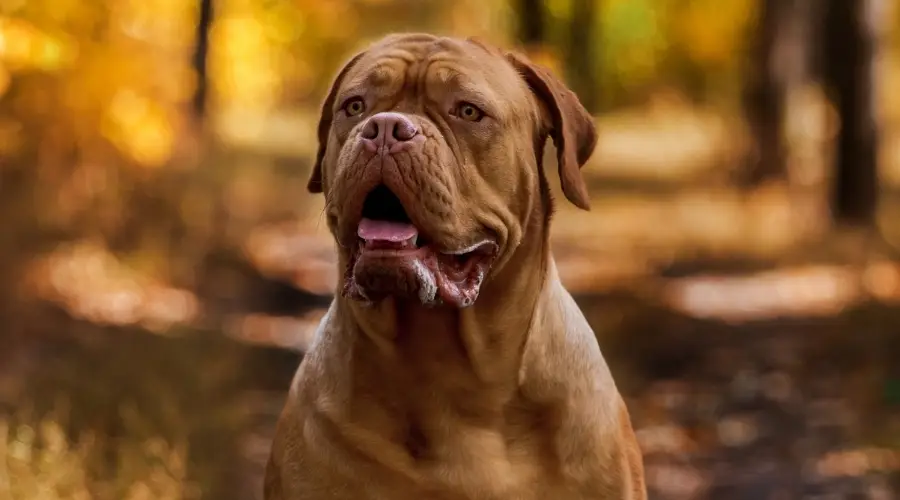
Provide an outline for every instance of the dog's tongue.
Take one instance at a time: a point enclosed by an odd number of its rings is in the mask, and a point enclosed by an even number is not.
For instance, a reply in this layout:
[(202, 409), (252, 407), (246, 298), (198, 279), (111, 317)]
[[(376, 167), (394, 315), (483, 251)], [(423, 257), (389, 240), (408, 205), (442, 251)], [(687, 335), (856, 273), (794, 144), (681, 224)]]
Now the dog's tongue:
[(359, 224), (357, 234), (362, 239), (368, 242), (376, 242), (374, 241), (397, 243), (407, 242), (414, 239), (419, 234), (417, 229), (413, 224), (363, 218)]

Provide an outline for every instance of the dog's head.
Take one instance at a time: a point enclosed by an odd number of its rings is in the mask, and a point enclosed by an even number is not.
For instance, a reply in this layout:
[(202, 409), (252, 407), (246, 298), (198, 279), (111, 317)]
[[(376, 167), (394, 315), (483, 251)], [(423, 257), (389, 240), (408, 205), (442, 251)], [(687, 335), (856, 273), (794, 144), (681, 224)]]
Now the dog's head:
[(556, 143), (561, 185), (567, 198), (578, 207), (588, 209), (588, 195), (579, 171), (594, 149), (596, 137), (593, 121), (574, 94), (546, 70), (513, 53), (505, 53), (483, 43), (421, 34), (389, 35), (352, 59), (339, 72), (323, 106), (318, 131), (319, 149), (308, 186), (311, 193), (325, 192), (327, 223), (338, 243), (345, 281), (342, 294), (355, 299), (375, 301), (389, 295), (417, 299), (427, 305), (444, 302), (461, 308), (473, 304), (492, 267), (501, 268), (525, 238), (546, 236), (529, 225), (537, 206), (549, 211), (547, 185), (540, 170), (543, 148), (548, 136)]

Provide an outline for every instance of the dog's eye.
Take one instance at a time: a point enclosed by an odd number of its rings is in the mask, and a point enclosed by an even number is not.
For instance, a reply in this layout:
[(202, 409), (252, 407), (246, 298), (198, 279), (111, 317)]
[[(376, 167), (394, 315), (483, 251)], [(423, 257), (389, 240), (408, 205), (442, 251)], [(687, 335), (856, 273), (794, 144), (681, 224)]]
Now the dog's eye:
[(360, 114), (365, 111), (365, 104), (362, 98), (358, 97), (354, 97), (347, 100), (342, 107), (343, 111), (349, 116), (355, 116)]
[(477, 122), (481, 120), (484, 116), (484, 112), (476, 106), (467, 102), (462, 102), (457, 106), (456, 115), (460, 118), (466, 121)]

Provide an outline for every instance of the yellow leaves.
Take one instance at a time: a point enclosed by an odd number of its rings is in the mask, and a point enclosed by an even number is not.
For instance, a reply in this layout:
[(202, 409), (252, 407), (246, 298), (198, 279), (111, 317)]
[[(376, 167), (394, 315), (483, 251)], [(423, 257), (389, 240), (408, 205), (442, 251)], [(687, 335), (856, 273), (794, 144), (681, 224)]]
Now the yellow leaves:
[[(345, 2), (319, 2), (301, 12), (307, 17), (307, 22), (316, 27), (316, 36), (333, 40), (344, 40), (358, 36), (359, 13)], [(313, 42), (308, 45), (312, 48), (317, 44)]]
[(17, 19), (0, 17), (0, 61), (4, 62), (11, 69), (34, 69), (46, 71), (56, 71), (73, 62), (75, 54), (74, 42), (59, 37), (55, 37), (43, 32), (31, 24)]
[(266, 33), (265, 26), (256, 18), (250, 16), (224, 18), (215, 23), (210, 34), (210, 44), (217, 49), (211, 52), (210, 68), (217, 97), (225, 102), (246, 103), (264, 109), (273, 104), (280, 88), (281, 82), (274, 50)]
[(0, 421), (0, 498), (38, 498), (50, 500), (64, 499), (88, 500), (92, 498), (88, 486), (86, 465), (84, 459), (86, 455), (84, 447), (74, 447), (70, 445), (61, 426), (50, 420), (45, 420), (37, 426), (22, 425), (12, 428), (4, 421)]
[(64, 65), (66, 58), (66, 48), (63, 43), (57, 40), (47, 38), (38, 44), (34, 53), (34, 62), (36, 67), (48, 71), (52, 71), (60, 69)]
[[(0, 16), (0, 97), (9, 87), (17, 90), (10, 98), (11, 120), (31, 120), (34, 125), (29, 132), (38, 143), (46, 134), (83, 149), (94, 148), (104, 137), (138, 165), (154, 167), (164, 164), (170, 158), (176, 139), (173, 125), (197, 86), (189, 58), (194, 45), (198, 3), (181, 0), (122, 0), (93, 4), (71, 0), (30, 0), (10, 17)], [(38, 121), (41, 116), (52, 116), (52, 120)], [(10, 86), (19, 78), (20, 86)]]
[(303, 34), (306, 28), (306, 17), (286, 3), (281, 3), (266, 11), (263, 16), (263, 23), (266, 27), (267, 34), (275, 43), (282, 44), (287, 44), (297, 41)]
[(685, 7), (675, 11), (676, 19), (676, 31), (675, 36), (691, 59), (703, 64), (721, 65), (735, 59), (737, 49), (743, 41), (745, 34), (744, 28), (750, 20), (753, 10), (753, 2), (746, 0), (734, 0), (727, 2), (708, 0), (687, 2)]
[(529, 47), (526, 51), (529, 58), (532, 62), (545, 67), (552, 71), (554, 74), (561, 75), (563, 69), (558, 55), (553, 51), (552, 47), (544, 46), (538, 47)]
[(170, 117), (164, 108), (155, 102), (130, 90), (120, 90), (113, 98), (106, 110), (101, 127), (102, 134), (121, 151), (141, 165), (149, 167), (158, 167), (168, 160), (172, 152), (174, 144), (174, 134)]
[(600, 29), (602, 38), (599, 50), (604, 54), (601, 66), (607, 77), (623, 86), (634, 85), (638, 86), (653, 78), (658, 74), (659, 66), (665, 57), (668, 46), (661, 24), (667, 13), (667, 7), (665, 3), (648, 0), (603, 0), (601, 4)]
[(174, 66), (169, 70), (166, 78), (162, 79), (153, 86), (158, 91), (154, 94), (164, 101), (174, 103), (186, 103), (193, 97), (197, 84), (197, 76), (195, 71), (186, 65)]
[(197, 6), (200, 2), (186, 2), (182, 0), (118, 0), (111, 10), (111, 24), (132, 38), (153, 44), (157, 49), (168, 50), (186, 49), (193, 44), (195, 22), (198, 17)]
[(277, 104), (288, 82), (292, 93), (301, 95), (310, 91), (322, 73), (329, 73), (333, 68), (323, 68), (322, 62), (328, 49), (323, 52), (323, 45), (339, 44), (358, 36), (357, 30), (358, 12), (345, 2), (294, 2), (287, 0), (271, 2), (266, 4), (231, 0), (217, 10), (218, 15), (211, 30), (210, 74), (215, 100), (226, 108), (247, 109), (264, 112)]
[(9, 64), (20, 66), (26, 64), (33, 49), (32, 48), (39, 35), (37, 31), (31, 26), (23, 22), (7, 18), (0, 21), (0, 57)]
[(173, 444), (157, 438), (132, 446), (135, 436), (124, 435), (114, 450), (119, 467), (115, 474), (98, 474), (98, 470), (106, 470), (105, 466), (98, 468), (108, 457), (99, 440), (87, 434), (75, 443), (70, 441), (62, 424), (53, 418), (47, 417), (33, 424), (10, 425), (6, 420), (0, 420), (0, 499), (93, 500), (99, 498), (123, 498), (127, 500), (183, 500), (197, 497), (194, 486), (187, 478), (187, 446), (182, 442)]
[(497, 29), (498, 21), (498, 9), (494, 2), (487, 2), (483, 0), (457, 0), (450, 8), (450, 23), (452, 31), (462, 36), (476, 36), (495, 43), (503, 43), (501, 31)]
[(548, 14), (552, 17), (559, 19), (568, 19), (571, 14), (571, 0), (547, 0), (545, 3), (545, 7)]
[[(194, 84), (187, 54), (193, 42), (193, 19), (189, 14), (194, 7), (178, 0), (126, 0), (109, 7), (106, 17), (81, 9), (63, 9), (68, 13), (49, 17), (29, 11), (30, 19), (0, 17), (0, 97), (4, 94), (12, 81), (20, 74), (25, 78), (36, 71), (60, 74), (51, 80), (42, 80), (40, 85), (23, 87), (17, 92), (15, 109), (37, 117), (52, 109), (56, 117), (52, 128), (69, 130), (68, 134), (83, 148), (95, 143), (98, 134), (113, 143), (121, 152), (139, 165), (153, 167), (162, 165), (169, 159), (176, 141), (172, 123), (177, 107), (191, 96)], [(93, 26), (93, 33), (103, 33), (102, 37), (77, 39), (61, 29), (66, 27)], [(84, 16), (92, 17), (93, 22), (84, 22)], [(173, 56), (177, 56), (180, 62), (173, 64)], [(81, 19), (71, 25), (69, 19)]]
[(236, 57), (246, 57), (255, 55), (264, 50), (268, 43), (264, 25), (259, 20), (249, 16), (242, 16), (238, 17), (231, 17), (219, 20), (212, 29), (211, 36), (212, 41), (225, 44), (229, 53)]
[(179, 500), (199, 496), (187, 479), (187, 448), (183, 444), (179, 446), (172, 446), (162, 439), (156, 438), (147, 441), (143, 446), (142, 453), (128, 464), (140, 475), (144, 476), (130, 485), (124, 499), (129, 500), (153, 500), (162, 499)]

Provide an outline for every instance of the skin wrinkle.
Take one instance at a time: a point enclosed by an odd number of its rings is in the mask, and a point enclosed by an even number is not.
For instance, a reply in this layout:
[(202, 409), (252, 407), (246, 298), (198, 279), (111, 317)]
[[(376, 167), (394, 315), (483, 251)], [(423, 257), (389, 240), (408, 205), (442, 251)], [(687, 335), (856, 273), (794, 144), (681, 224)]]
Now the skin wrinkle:
[[(430, 182), (422, 186), (416, 186), (416, 188), (427, 190), (430, 196), (426, 200), (432, 200), (436, 198), (436, 207), (434, 207), (435, 203), (431, 203), (432, 207), (429, 209), (435, 211), (442, 216), (453, 213), (452, 206), (452, 201), (450, 197), (450, 189), (448, 180), (442, 175), (437, 175), (433, 177), (434, 182)], [(434, 140), (437, 136), (431, 132), (431, 127), (425, 125), (422, 130), (426, 137), (433, 140), (427, 142), (421, 151), (421, 155), (425, 160), (424, 165), (432, 166), (441, 164), (437, 142)], [(409, 153), (411, 158), (412, 153)]]
[(413, 79), (416, 97), (416, 102), (418, 109), (425, 110), (428, 108), (426, 101), (427, 100), (426, 83), (426, 79), (433, 62), (427, 60), (423, 66), (420, 74)]
[(419, 186), (413, 185), (413, 178), (410, 176), (406, 176), (402, 175), (399, 165), (401, 159), (408, 160), (406, 163), (413, 164), (412, 154), (409, 152), (405, 152), (405, 154), (400, 156), (395, 157), (392, 159), (385, 159), (385, 166), (394, 166), (394, 173), (407, 187), (409, 193), (414, 193), (416, 196), (416, 204), (421, 204), (423, 200), (419, 194)]
[(432, 112), (429, 114), (434, 116), (433, 121), (435, 123), (434, 128), (441, 134), (430, 134), (429, 138), (434, 140), (432, 148), (437, 149), (441, 138), (445, 142), (458, 165), (463, 165), (461, 148), (455, 134), (451, 133), (447, 134), (442, 133), (453, 129), (451, 125), (441, 112)]
[[(414, 59), (408, 66), (403, 75), (404, 79), (402, 89), (404, 94), (416, 96), (415, 102), (417, 109), (423, 109), (422, 95), (419, 89), (423, 76), (427, 73), (429, 66), (429, 61), (422, 64)], [(399, 105), (401, 101), (396, 104)], [(398, 98), (401, 96), (398, 94)]]
[[(349, 83), (346, 89), (338, 95), (343, 97), (335, 102), (342, 102), (348, 98), (358, 94), (362, 95), (371, 91), (389, 85), (396, 86), (396, 82), (389, 77), (398, 72), (396, 67), (408, 64), (408, 60), (397, 58), (386, 58), (379, 61), (377, 65), (370, 69), (368, 73)], [(333, 112), (337, 112), (341, 108), (335, 108)]]
[[(439, 149), (437, 141), (433, 140), (437, 137), (432, 132), (431, 127), (425, 127), (423, 132), (428, 140), (422, 150), (422, 155), (428, 164), (442, 163), (441, 153)], [(451, 206), (452, 201), (450, 198), (450, 188), (447, 182), (446, 183), (442, 176), (435, 178), (436, 182), (429, 184), (431, 190), (438, 198), (439, 203), (445, 207)], [(436, 189), (438, 187), (441, 189)]]
[[(425, 192), (428, 196), (423, 197), (419, 196), (420, 202), (430, 204), (429, 210), (443, 217), (447, 215), (446, 208), (448, 206), (446, 202), (450, 190), (443, 178), (435, 176), (438, 182), (432, 184), (418, 185), (413, 185), (414, 178), (410, 177), (405, 178), (408, 187), (418, 193)], [(405, 156), (408, 163), (413, 164), (415, 160), (410, 152)], [(433, 165), (436, 163), (432, 158), (428, 158), (426, 153), (426, 164)], [(437, 207), (433, 201), (436, 198), (438, 201)]]
[[(314, 349), (304, 358), (282, 414), (266, 474), (266, 500), (646, 500), (640, 456), (627, 413), (589, 326), (559, 281), (549, 250), (549, 223), (552, 206), (546, 175), (540, 170), (544, 143), (551, 132), (561, 137), (559, 172), (570, 193), (579, 193), (578, 167), (596, 138), (591, 119), (558, 79), (527, 67), (523, 58), (470, 42), (420, 35), (397, 35), (378, 42), (349, 64), (328, 95), (340, 95), (379, 66), (384, 55), (405, 52), (415, 57), (410, 65), (383, 72), (388, 81), (365, 89), (366, 111), (349, 118), (339, 109), (322, 118), (320, 153), (310, 177), (310, 187), (326, 181), (330, 228), (338, 242), (356, 242), (357, 223), (366, 195), (382, 181), (394, 191), (418, 230), (434, 248), (461, 248), (484, 235), (494, 235), (500, 251), (482, 282), (474, 305), (461, 309), (453, 305), (421, 305), (432, 275), (415, 266), (396, 274), (388, 263), (355, 273), (353, 249), (338, 247), (339, 270), (347, 283), (365, 287), (366, 280), (385, 278), (395, 291), (370, 303), (338, 295), (318, 331)], [(401, 112), (419, 128), (421, 139), (392, 155), (364, 153), (359, 135), (365, 121), (381, 111)], [(449, 116), (460, 99), (477, 104), (464, 79), (495, 109), (479, 123)], [(451, 65), (460, 76), (434, 75)]]
[[(359, 160), (365, 150), (360, 146), (355, 149), (356, 154), (353, 159), (350, 163), (353, 164), (358, 164)], [(329, 195), (331, 195), (326, 198), (331, 199), (336, 196), (340, 196), (340, 193), (333, 193), (333, 184), (328, 190)], [(360, 176), (364, 172), (361, 170), (357, 172)], [(367, 166), (370, 160), (365, 162)]]
[[(364, 162), (366, 166), (364, 169), (355, 170), (351, 170), (349, 175), (356, 174), (361, 177), (364, 173), (370, 169), (370, 164), (376, 159), (376, 155), (372, 154), (371, 158), (370, 158)], [(340, 207), (344, 205), (344, 199), (340, 196), (344, 193), (338, 192), (331, 195), (339, 202), (334, 204), (328, 203), (325, 205), (332, 207), (336, 210), (340, 210)], [(365, 151), (363, 147), (358, 147), (356, 151), (356, 155), (352, 164), (357, 164), (360, 158)], [(347, 247), (342, 242), (340, 238), (338, 238), (338, 244)], [(356, 178), (349, 181), (352, 182), (359, 180)], [(333, 185), (328, 191), (332, 193)], [(339, 216), (336, 211), (333, 216)]]
[[(498, 97), (494, 92), (479, 86), (453, 65), (452, 59), (435, 59), (429, 63), (429, 70), (441, 63), (445, 63), (428, 74), (424, 75), (425, 80), (422, 85), (426, 94), (431, 94), (427, 89), (436, 87), (440, 88), (454, 85), (459, 88), (455, 91), (457, 101), (462, 100), (471, 102), (479, 107), (487, 117), (494, 118), (499, 114), (497, 109), (490, 103)], [(441, 76), (440, 81), (433, 81), (438, 77), (428, 78), (436, 73)]]

